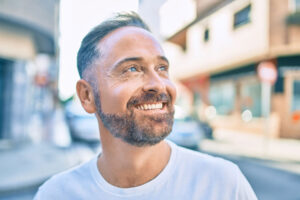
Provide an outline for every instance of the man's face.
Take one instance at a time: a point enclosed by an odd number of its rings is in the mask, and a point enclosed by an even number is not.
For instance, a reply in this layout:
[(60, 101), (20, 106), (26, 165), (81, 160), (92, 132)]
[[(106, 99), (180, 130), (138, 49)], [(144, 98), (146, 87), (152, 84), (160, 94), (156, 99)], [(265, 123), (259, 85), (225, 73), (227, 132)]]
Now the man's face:
[(174, 86), (170, 80), (168, 72), (169, 64), (164, 55), (162, 48), (150, 33), (140, 28), (132, 27), (124, 27), (116, 30), (109, 34), (99, 43), (98, 47), (101, 53), (99, 61), (96, 61), (98, 90), (95, 94), (95, 100), (97, 108), (97, 113), (106, 129), (112, 134), (133, 145), (140, 146), (156, 144), (166, 137), (170, 133), (172, 129), (174, 110), (174, 103), (176, 96), (176, 91)]

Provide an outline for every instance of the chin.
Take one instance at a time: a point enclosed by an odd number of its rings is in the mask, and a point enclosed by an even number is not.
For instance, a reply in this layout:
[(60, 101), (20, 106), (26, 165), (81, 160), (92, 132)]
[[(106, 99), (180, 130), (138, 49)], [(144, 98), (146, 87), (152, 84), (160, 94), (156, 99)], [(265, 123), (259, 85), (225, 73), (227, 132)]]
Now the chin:
[(173, 129), (168, 127), (164, 128), (161, 128), (161, 127), (157, 129), (153, 128), (152, 130), (152, 134), (159, 137), (163, 137), (163, 136), (167, 137), (170, 133), (172, 130)]

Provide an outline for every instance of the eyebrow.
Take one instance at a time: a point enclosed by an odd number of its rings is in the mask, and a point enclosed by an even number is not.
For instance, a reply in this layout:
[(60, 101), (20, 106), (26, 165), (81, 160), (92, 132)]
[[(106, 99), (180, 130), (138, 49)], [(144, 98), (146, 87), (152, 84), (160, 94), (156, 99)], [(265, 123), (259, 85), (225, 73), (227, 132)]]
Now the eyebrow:
[(169, 60), (164, 56), (158, 56), (157, 55), (158, 59), (163, 60), (169, 64)]
[(116, 69), (124, 63), (132, 61), (141, 61), (144, 59), (141, 57), (127, 57), (129, 58), (125, 58), (119, 61), (115, 64), (113, 65), (112, 69)]
[[(115, 64), (113, 65), (112, 69), (116, 69), (124, 63), (132, 61), (140, 61), (145, 60), (141, 57), (127, 57), (129, 58), (125, 58), (121, 60)], [(169, 64), (169, 63), (168, 59), (164, 56), (158, 56), (156, 57), (160, 60), (163, 60)]]

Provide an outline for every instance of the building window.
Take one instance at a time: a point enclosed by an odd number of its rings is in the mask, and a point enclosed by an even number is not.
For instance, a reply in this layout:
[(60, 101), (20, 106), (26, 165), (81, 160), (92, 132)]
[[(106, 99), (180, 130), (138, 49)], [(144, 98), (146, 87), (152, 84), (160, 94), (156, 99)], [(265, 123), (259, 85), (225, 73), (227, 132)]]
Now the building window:
[(299, 25), (300, 23), (300, 0), (290, 0), (290, 9), (291, 13), (286, 17), (286, 23), (292, 25)]
[(13, 69), (14, 69), (12, 61), (6, 60), (0, 58), (0, 103), (1, 107), (0, 112), (0, 140), (9, 138), (11, 131), (11, 108), (13, 104), (11, 103), (12, 99), (13, 73)]
[(210, 36), (210, 32), (208, 28), (205, 28), (204, 35), (204, 42), (207, 42), (209, 40)]
[(294, 80), (293, 82), (293, 86), (292, 101), (292, 106), (291, 110), (294, 111), (300, 111), (300, 80)]
[(294, 4), (295, 10), (296, 12), (300, 12), (300, 0), (294, 0)]
[(215, 108), (217, 112), (218, 115), (228, 115), (232, 113), (234, 109), (235, 102), (236, 92), (235, 86), (233, 82), (223, 82), (219, 84), (212, 84), (210, 88), (209, 96), (210, 102)]
[(234, 28), (236, 28), (248, 23), (251, 21), (251, 15), (250, 17), (251, 9), (251, 4), (249, 4), (249, 5), (242, 9), (236, 13), (234, 15), (234, 25), (233, 23)]
[(245, 81), (241, 83), (241, 92), (240, 90), (241, 96), (241, 112), (243, 113), (246, 111), (252, 114), (251, 115), (251, 116), (256, 117), (261, 117), (262, 115), (261, 95), (261, 85), (259, 81), (253, 80), (255, 81)]

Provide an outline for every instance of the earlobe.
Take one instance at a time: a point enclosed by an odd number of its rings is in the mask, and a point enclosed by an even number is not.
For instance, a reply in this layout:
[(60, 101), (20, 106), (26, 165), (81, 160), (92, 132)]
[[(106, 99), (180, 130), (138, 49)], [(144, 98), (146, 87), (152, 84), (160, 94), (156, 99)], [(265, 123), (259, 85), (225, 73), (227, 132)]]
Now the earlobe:
[(92, 88), (88, 82), (82, 79), (77, 82), (76, 87), (77, 94), (80, 100), (82, 106), (86, 112), (91, 113), (95, 113), (96, 111), (95, 107), (93, 91)]

